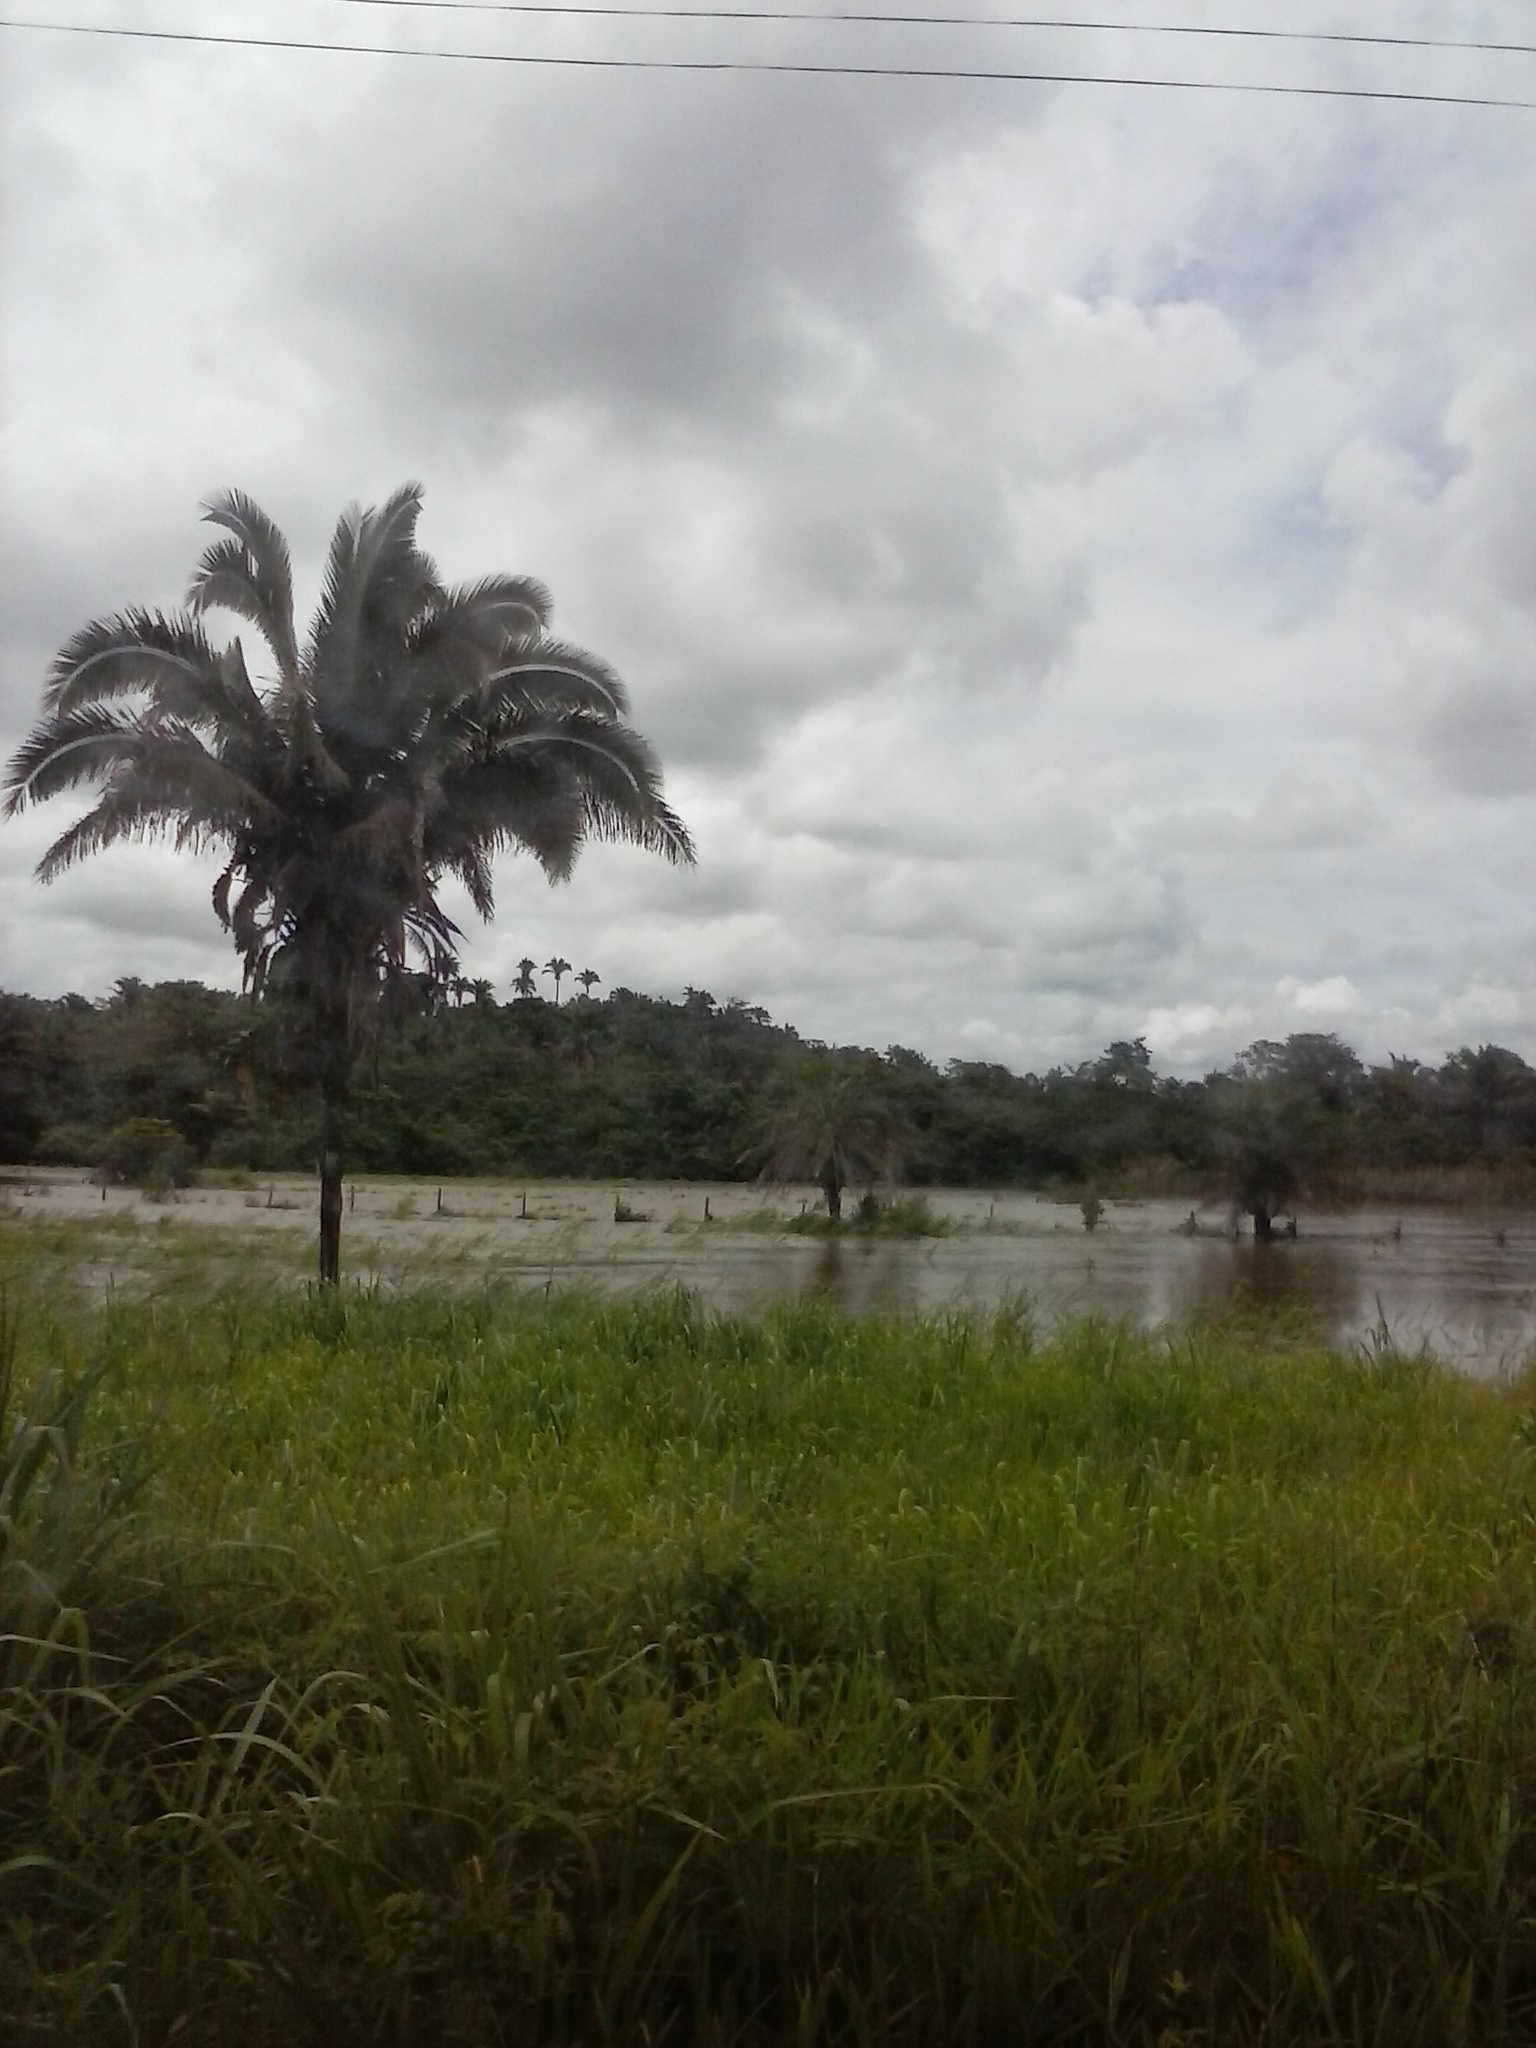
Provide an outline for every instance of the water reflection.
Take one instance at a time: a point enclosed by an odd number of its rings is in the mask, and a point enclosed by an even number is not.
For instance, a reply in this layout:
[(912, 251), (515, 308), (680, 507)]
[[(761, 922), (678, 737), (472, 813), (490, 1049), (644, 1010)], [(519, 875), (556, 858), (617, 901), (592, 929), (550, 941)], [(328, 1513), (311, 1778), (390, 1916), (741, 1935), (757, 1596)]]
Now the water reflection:
[(1363, 1211), (1302, 1219), (1301, 1236), (1264, 1245), (1223, 1236), (1215, 1219), (1208, 1233), (1188, 1233), (1186, 1203), (1114, 1204), (1089, 1238), (1075, 1209), (1030, 1197), (955, 1195), (932, 1202), (958, 1226), (950, 1236), (917, 1240), (702, 1237), (676, 1246), (664, 1264), (633, 1275), (677, 1279), (723, 1309), (811, 1293), (825, 1296), (853, 1313), (925, 1311), (952, 1305), (989, 1309), (1005, 1297), (1027, 1296), (1038, 1324), (1047, 1329), (1084, 1313), (1106, 1314), (1157, 1327), (1234, 1314), (1282, 1318), (1346, 1349), (1368, 1341), (1383, 1323), (1406, 1352), (1425, 1347), (1483, 1377), (1511, 1373), (1536, 1349), (1536, 1216), (1425, 1210), (1402, 1217)]
[(1351, 1261), (1336, 1245), (1314, 1244), (1302, 1256), (1301, 1247), (1286, 1241), (1259, 1243), (1248, 1241), (1200, 1245), (1196, 1267), (1176, 1320), (1217, 1317), (1232, 1313), (1314, 1320), (1331, 1330), (1345, 1326), (1355, 1313), (1359, 1290)]
[(919, 1262), (912, 1258), (912, 1245), (848, 1242), (835, 1237), (819, 1241), (814, 1265), (800, 1292), (825, 1295), (850, 1314), (913, 1311), (923, 1305), (917, 1278)]

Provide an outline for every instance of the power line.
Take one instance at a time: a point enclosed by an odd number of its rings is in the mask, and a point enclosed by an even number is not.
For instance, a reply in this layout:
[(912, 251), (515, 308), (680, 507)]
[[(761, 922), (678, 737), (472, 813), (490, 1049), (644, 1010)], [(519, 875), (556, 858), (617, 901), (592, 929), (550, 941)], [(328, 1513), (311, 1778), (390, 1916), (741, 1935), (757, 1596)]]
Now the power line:
[(0, 29), (219, 48), (276, 50), (534, 68), (665, 73), (758, 74), (811, 77), (886, 78), (1072, 86), (1101, 86), (1392, 103), (1536, 111), (1536, 100), (1477, 95), (1344, 86), (956, 67), (838, 64), (767, 60), (609, 57), (401, 48), (339, 42), (0, 18)]
[(519, 16), (792, 24), (852, 24), (1093, 32), (1474, 52), (1536, 54), (1536, 44), (1450, 38), (1427, 38), (1366, 33), (1042, 17), (1017, 17), (805, 10), (580, 4), (580, 0), (342, 0), (342, 4), (419, 11)]

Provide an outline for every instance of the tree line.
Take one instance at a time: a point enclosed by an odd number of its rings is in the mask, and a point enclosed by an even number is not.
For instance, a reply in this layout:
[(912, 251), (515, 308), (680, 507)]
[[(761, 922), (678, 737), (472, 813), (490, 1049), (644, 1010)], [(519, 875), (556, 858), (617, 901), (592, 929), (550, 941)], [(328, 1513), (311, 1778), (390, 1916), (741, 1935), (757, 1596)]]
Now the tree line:
[[(772, 1020), (764, 1009), (691, 989), (676, 1003), (622, 988), (556, 1005), (538, 996), (498, 1005), (486, 983), (453, 1001), (421, 974), (383, 991), (365, 1029), (347, 1111), (347, 1156), (356, 1172), (743, 1180), (772, 1164), (799, 1104), (834, 1083), (887, 1170), (908, 1184), (1163, 1190), (1229, 1196), (1257, 1217), (1397, 1176), (1405, 1194), (1417, 1174), (1432, 1193), (1437, 1171), (1472, 1168), (1513, 1195), (1536, 1187), (1536, 1070), (1502, 1046), (1461, 1049), (1435, 1067), (1397, 1056), (1371, 1067), (1331, 1033), (1254, 1043), (1231, 1066), (1191, 1082), (1156, 1073), (1144, 1041), (1118, 1042), (1079, 1066), (1020, 1076), (1004, 1066), (956, 1059), (942, 1066), (907, 1048), (828, 1047)], [(244, 996), (182, 980), (151, 986), (128, 979), (105, 1001), (0, 994), (0, 1161), (132, 1170), (133, 1139), (174, 1158), (170, 1170), (314, 1171), (314, 1082), (288, 1058), (282, 993)]]

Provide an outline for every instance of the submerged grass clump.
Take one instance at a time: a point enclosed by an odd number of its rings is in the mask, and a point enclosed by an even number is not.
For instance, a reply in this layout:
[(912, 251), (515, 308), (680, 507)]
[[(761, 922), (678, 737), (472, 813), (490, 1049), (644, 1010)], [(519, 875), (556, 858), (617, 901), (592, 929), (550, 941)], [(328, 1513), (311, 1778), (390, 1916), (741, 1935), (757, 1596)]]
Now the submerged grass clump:
[[(851, 1205), (845, 1217), (835, 1218), (818, 1209), (803, 1210), (799, 1215), (777, 1221), (775, 1227), (793, 1234), (829, 1237), (843, 1235), (903, 1239), (949, 1236), (954, 1228), (953, 1220), (933, 1211), (924, 1195), (902, 1195), (883, 1201), (871, 1193)], [(755, 1227), (756, 1217), (747, 1219), (747, 1227)]]
[(620, 1303), (445, 1295), (266, 1298), (227, 1293), (212, 1300), (20, 1304), (15, 1380), (100, 1370), (84, 1446), (148, 1442), (153, 1473), (106, 1564), (12, 1670), (0, 1703), (0, 2033), (11, 2039), (226, 2043), (1443, 2042), (1529, 2039), (1536, 2022), (1536, 1423), (1529, 1388), (1499, 1393), (1387, 1356), (1375, 1367), (1220, 1329), (1164, 1341), (1089, 1322), (1040, 1347), (1020, 1314), (853, 1322), (814, 1302), (750, 1320), (706, 1315), (680, 1295)]

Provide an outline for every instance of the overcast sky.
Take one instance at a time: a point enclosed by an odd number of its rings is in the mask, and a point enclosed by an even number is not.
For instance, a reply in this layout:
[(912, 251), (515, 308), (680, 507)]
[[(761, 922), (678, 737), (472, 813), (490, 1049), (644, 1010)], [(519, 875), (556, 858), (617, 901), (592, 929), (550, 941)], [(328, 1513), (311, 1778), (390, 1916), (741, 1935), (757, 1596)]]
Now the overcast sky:
[[(34, 718), (49, 656), (86, 619), (138, 602), (176, 606), (204, 540), (199, 501), (232, 484), (258, 497), (292, 541), (307, 606), (337, 513), (415, 477), (427, 488), (421, 538), (451, 578), (528, 571), (553, 589), (556, 628), (618, 666), (699, 848), (698, 870), (678, 873), (632, 850), (593, 849), (557, 891), (527, 859), (501, 862), (493, 926), (465, 914), (465, 972), (505, 986), (523, 953), (594, 967), (604, 986), (745, 997), (818, 1037), (1042, 1068), (1143, 1033), (1161, 1068), (1198, 1074), (1257, 1037), (1335, 1029), (1371, 1058), (1493, 1041), (1536, 1051), (1536, 111), (1019, 83), (576, 70), (114, 40), (0, 30), (4, 161), (1, 744), (8, 754)], [(1023, 31), (546, 20), (309, 0), (31, 0), (33, 18), (522, 53), (726, 56), (1351, 84), (1536, 99), (1536, 57)], [(217, 864), (126, 848), (41, 889), (30, 868), (81, 805), (61, 802), (0, 826), (0, 988), (102, 995), (123, 974), (236, 983), (238, 963), (207, 902)], [(1536, 40), (1525, 4), (1126, 0), (1126, 18)]]

